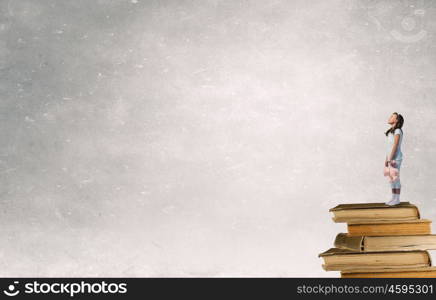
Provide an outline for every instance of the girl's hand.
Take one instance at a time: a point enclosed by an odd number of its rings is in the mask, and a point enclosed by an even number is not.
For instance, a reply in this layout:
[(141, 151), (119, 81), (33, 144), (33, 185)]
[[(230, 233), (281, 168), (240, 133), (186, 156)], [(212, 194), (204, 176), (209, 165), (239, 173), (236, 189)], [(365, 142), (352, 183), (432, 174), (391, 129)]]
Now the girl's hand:
[(397, 165), (397, 163), (393, 160), (390, 162), (391, 166), (395, 168)]
[(385, 167), (388, 167), (388, 161), (385, 161)]

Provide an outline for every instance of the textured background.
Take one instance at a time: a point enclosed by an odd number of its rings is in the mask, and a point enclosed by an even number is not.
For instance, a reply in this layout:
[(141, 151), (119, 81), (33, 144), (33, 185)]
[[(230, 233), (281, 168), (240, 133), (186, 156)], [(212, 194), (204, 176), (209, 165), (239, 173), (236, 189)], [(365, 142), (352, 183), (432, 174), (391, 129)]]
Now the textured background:
[(419, 205), (423, 217), (436, 221), (436, 190), (433, 167), (436, 136), (432, 130), (436, 107), (436, 5), (430, 1), (287, 1), (275, 0), (181, 1), (149, 0), (108, 1), (0, 0), (0, 138), (0, 193), (0, 276), (245, 276), (338, 277), (339, 272), (325, 272), (317, 255), (331, 247), (336, 233), (347, 230), (345, 224), (333, 224), (328, 209), (340, 203), (383, 202), (390, 198), (389, 184), (382, 174), (385, 152), (385, 132), (390, 114), (397, 110), (405, 116), (401, 199)]

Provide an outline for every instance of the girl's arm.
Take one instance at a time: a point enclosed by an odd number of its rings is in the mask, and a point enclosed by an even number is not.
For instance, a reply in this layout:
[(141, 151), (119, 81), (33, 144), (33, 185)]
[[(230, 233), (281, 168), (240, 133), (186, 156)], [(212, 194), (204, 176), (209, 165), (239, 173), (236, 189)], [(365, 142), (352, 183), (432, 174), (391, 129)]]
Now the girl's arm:
[(388, 159), (388, 161), (391, 161), (395, 154), (397, 150), (398, 145), (400, 137), (400, 134), (395, 134), (394, 137), (394, 142), (393, 147), (391, 153), (391, 154)]

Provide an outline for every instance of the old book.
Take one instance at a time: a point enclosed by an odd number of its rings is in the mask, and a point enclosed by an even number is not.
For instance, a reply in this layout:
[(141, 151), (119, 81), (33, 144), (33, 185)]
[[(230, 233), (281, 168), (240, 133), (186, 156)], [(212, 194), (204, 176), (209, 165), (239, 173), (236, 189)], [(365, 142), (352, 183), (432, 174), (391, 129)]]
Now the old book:
[(397, 235), (426, 235), (431, 234), (431, 225), (432, 221), (427, 219), (419, 219), (417, 220), (410, 220), (398, 222), (399, 221), (386, 221), (370, 222), (354, 224), (347, 224), (348, 235), (353, 236), (374, 236)]
[(379, 269), (393, 270), (401, 268), (415, 268), (431, 266), (431, 255), (426, 251), (419, 250), (411, 251), (385, 252), (359, 252), (336, 248), (331, 248), (328, 250), (318, 255), (324, 259), (323, 269), (327, 271), (355, 271), (364, 269), (365, 270), (381, 270)]
[(359, 252), (369, 252), (392, 251), (399, 251), (422, 250), (436, 249), (436, 234), (422, 235), (408, 235), (390, 236), (392, 235), (384, 236), (351, 236), (346, 233), (338, 233), (333, 244), (337, 248), (346, 249)]
[(409, 202), (400, 202), (400, 204), (393, 206), (386, 205), (385, 203), (365, 203), (345, 204), (341, 204), (329, 210), (334, 215), (332, 218), (335, 223), (360, 223), (370, 221), (385, 221), (392, 220), (399, 221), (420, 219), (419, 209), (414, 205)]
[(391, 270), (383, 272), (368, 271), (352, 272), (351, 273), (345, 272), (341, 272), (341, 278), (436, 278), (436, 269), (435, 265), (430, 267), (414, 268), (403, 269), (399, 269), (394, 271)]

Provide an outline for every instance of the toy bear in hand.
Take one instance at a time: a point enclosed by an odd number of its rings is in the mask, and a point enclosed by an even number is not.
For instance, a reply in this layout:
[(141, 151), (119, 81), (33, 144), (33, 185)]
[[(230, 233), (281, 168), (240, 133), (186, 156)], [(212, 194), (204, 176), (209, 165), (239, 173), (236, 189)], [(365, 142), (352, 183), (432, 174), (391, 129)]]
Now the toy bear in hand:
[(396, 180), (399, 176), (399, 172), (398, 168), (395, 168), (396, 164), (394, 163), (392, 164), (388, 164), (388, 166), (385, 166), (384, 169), (384, 176), (386, 176), (389, 178), (389, 182), (392, 182)]

